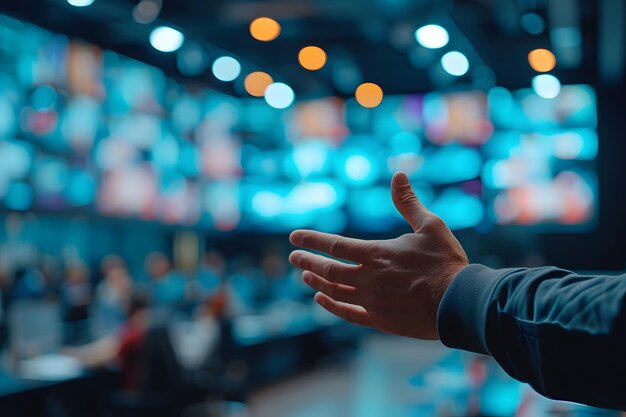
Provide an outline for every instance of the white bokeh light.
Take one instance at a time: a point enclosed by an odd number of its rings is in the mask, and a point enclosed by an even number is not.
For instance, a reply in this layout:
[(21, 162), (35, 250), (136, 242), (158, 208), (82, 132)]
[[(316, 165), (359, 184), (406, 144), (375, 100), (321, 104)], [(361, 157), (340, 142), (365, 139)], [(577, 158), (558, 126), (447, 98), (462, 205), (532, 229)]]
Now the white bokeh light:
[(560, 92), (561, 88), (561, 84), (559, 80), (555, 76), (548, 74), (543, 74), (535, 76), (532, 80), (532, 87), (535, 93), (539, 96), (546, 99), (552, 99), (558, 96)]
[(424, 47), (430, 49), (438, 49), (443, 47), (448, 44), (449, 40), (449, 35), (446, 29), (438, 25), (433, 24), (429, 24), (424, 26), (417, 29), (415, 33), (415, 37), (418, 43)]
[(229, 56), (222, 56), (214, 61), (212, 68), (212, 72), (217, 79), (221, 81), (228, 82), (235, 80), (239, 76), (241, 72), (241, 66), (239, 62), (234, 58)]
[(365, 156), (356, 154), (358, 155), (353, 155), (348, 158), (345, 163), (345, 170), (346, 174), (351, 180), (356, 181), (362, 181), (369, 177), (372, 171), (372, 166), (370, 161)]
[(268, 104), (272, 107), (278, 109), (284, 109), (290, 106), (294, 102), (295, 96), (294, 92), (291, 87), (283, 83), (274, 83), (267, 87), (265, 94), (265, 99)]
[(89, 6), (94, 3), (94, 0), (67, 0), (70, 5), (77, 7), (84, 7)]
[(179, 31), (170, 27), (164, 26), (155, 28), (151, 33), (150, 38), (151, 45), (156, 49), (162, 52), (173, 52), (179, 49), (182, 45), (184, 41), (184, 35)]
[(455, 76), (463, 76), (468, 72), (469, 68), (469, 62), (466, 56), (460, 52), (456, 51), (452, 51), (445, 54), (441, 59), (441, 63), (445, 71), (449, 74)]

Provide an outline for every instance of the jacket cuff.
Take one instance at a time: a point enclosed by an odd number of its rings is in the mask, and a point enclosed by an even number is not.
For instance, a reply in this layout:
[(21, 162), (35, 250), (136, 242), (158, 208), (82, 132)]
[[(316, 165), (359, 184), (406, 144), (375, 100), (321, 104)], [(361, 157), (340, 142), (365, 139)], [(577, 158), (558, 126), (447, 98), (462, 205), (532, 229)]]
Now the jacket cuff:
[(443, 296), (438, 309), (437, 318), (437, 329), (442, 343), (447, 347), (465, 350), (488, 355), (490, 354), (486, 342), (486, 331), (487, 313), (490, 306), (490, 301), (495, 288), (503, 275), (502, 270), (495, 270), (479, 264), (471, 264), (462, 269), (455, 277)]

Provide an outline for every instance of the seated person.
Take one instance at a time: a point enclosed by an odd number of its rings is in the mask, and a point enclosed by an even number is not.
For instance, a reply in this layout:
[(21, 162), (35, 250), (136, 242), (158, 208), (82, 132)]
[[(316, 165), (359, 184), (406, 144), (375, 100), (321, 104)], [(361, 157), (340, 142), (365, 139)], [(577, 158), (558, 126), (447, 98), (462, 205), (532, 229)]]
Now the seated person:
[(130, 299), (133, 292), (133, 282), (124, 266), (116, 266), (115, 267), (107, 268), (102, 281), (97, 285), (95, 295), (95, 313), (100, 329), (104, 332), (115, 331), (124, 323), (129, 305)]
[(175, 307), (184, 302), (186, 294), (187, 282), (185, 278), (180, 274), (172, 269), (170, 260), (162, 253), (155, 252), (150, 254), (146, 258), (146, 269), (151, 280), (149, 292), (151, 297), (151, 300), (155, 307)]
[(92, 292), (89, 280), (89, 271), (87, 265), (80, 261), (76, 261), (67, 267), (60, 292), (65, 314), (64, 314), (67, 327), (66, 341), (70, 343), (79, 343), (89, 338), (89, 331), (87, 319), (89, 318), (89, 308), (92, 301)]
[(218, 292), (225, 276), (225, 261), (223, 256), (219, 251), (209, 250), (205, 255), (202, 263), (199, 268), (196, 281), (197, 285), (197, 290), (200, 297), (204, 297), (209, 296)]
[(66, 349), (65, 353), (79, 359), (86, 367), (95, 368), (101, 368), (109, 366), (119, 366), (121, 373), (121, 389), (128, 391), (137, 391), (140, 387), (140, 380), (142, 369), (142, 354), (144, 350), (146, 337), (150, 323), (150, 315), (147, 302), (142, 298), (134, 296), (130, 300), (127, 312), (127, 319), (121, 330), (117, 334), (106, 336), (90, 344), (75, 348)]

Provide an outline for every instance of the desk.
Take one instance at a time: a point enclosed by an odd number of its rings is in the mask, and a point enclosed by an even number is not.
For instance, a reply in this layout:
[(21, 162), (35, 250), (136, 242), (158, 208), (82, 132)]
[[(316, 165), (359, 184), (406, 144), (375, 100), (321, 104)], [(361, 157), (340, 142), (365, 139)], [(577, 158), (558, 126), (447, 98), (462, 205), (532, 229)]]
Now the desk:
[(0, 371), (0, 408), (2, 417), (48, 417), (53, 409), (62, 415), (81, 416), (97, 416), (101, 407), (102, 395), (111, 384), (113, 377), (110, 372), (83, 373), (78, 377), (61, 380), (51, 381), (36, 380), (21, 378)]

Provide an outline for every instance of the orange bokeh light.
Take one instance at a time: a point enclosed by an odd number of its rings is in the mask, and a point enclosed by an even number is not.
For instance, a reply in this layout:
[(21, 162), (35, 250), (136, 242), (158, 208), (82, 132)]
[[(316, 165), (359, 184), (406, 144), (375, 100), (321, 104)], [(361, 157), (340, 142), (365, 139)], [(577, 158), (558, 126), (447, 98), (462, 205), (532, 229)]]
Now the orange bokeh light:
[(264, 72), (257, 71), (251, 73), (245, 78), (244, 85), (247, 92), (251, 95), (255, 97), (263, 97), (268, 86), (273, 83), (272, 77), (268, 74)]
[(251, 22), (250, 27), (250, 33), (252, 37), (260, 41), (265, 41), (263, 42), (271, 41), (275, 39), (280, 35), (281, 31), (281, 27), (279, 23), (275, 20), (267, 17), (260, 17)]
[(327, 58), (326, 52), (323, 49), (316, 46), (308, 46), (301, 49), (298, 56), (298, 59), (301, 66), (308, 70), (314, 71), (320, 69), (326, 64)]
[(540, 72), (548, 72), (552, 70), (556, 65), (556, 59), (554, 54), (550, 51), (546, 49), (535, 49), (528, 54), (528, 61), (530, 65), (535, 71)]
[(359, 104), (364, 107), (369, 108), (373, 108), (378, 106), (382, 102), (383, 96), (383, 91), (379, 85), (372, 83), (364, 83), (358, 86), (355, 93), (356, 100)]

